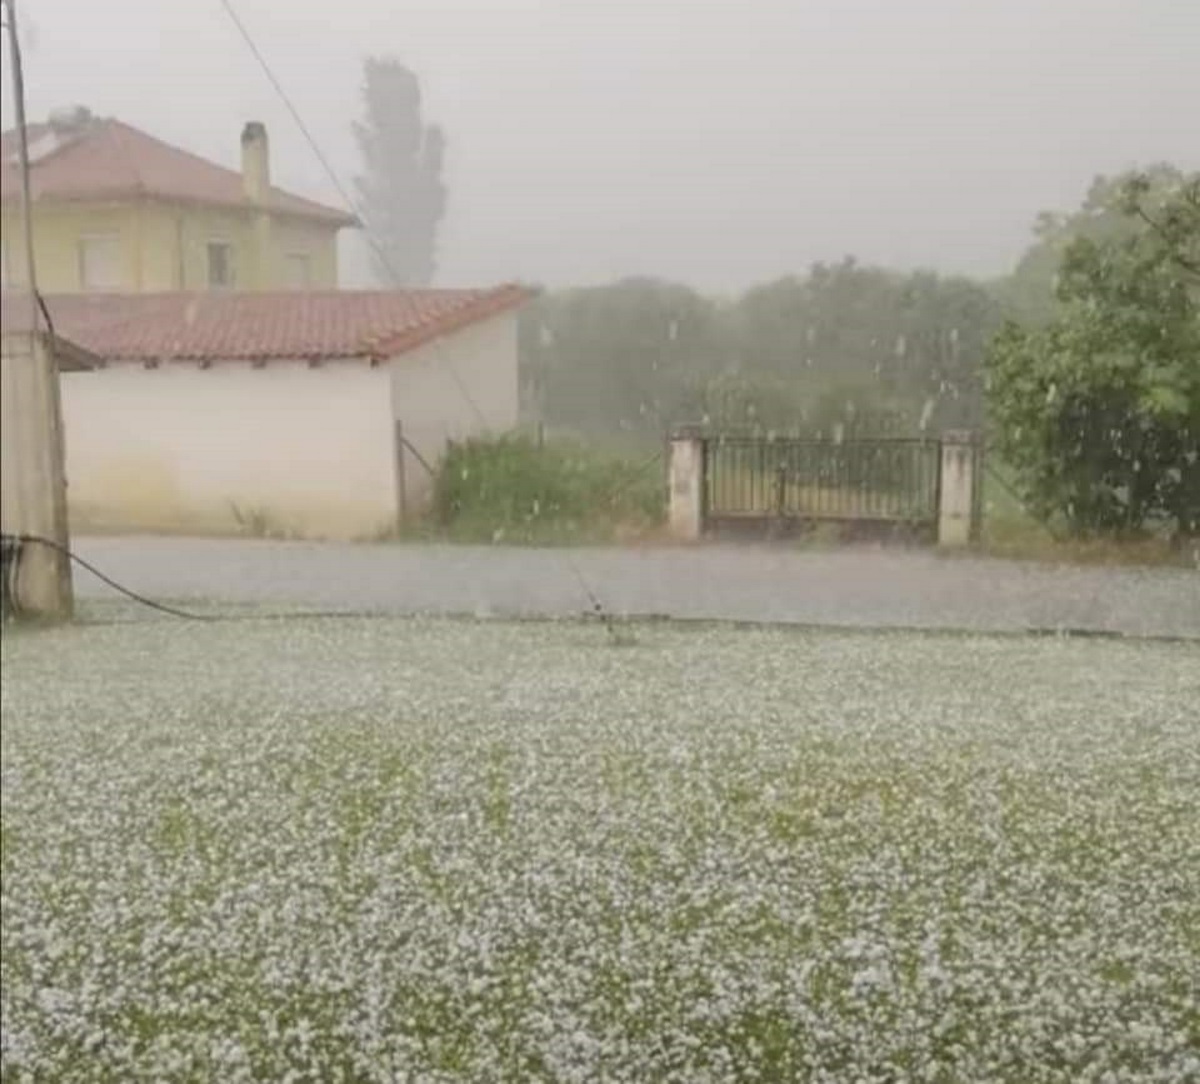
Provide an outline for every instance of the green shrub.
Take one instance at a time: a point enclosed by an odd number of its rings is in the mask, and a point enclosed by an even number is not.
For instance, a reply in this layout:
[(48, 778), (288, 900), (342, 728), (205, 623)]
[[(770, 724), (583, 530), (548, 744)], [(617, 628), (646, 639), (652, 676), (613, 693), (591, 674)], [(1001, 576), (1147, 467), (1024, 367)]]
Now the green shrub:
[(1150, 180), (1131, 174), (1113, 199), (1130, 224), (1126, 237), (1100, 242), (1078, 237), (1067, 248), (1060, 265), (1056, 307), (1049, 322), (1029, 327), (1008, 324), (992, 341), (987, 358), (990, 403), (996, 430), (995, 449), (1014, 470), (1022, 497), (1039, 518), (1063, 517), (1072, 535), (1118, 537), (1169, 529), (1181, 539), (1200, 534), (1200, 266), (1200, 172), (1149, 202)]
[(664, 516), (663, 467), (659, 455), (637, 462), (604, 456), (579, 445), (556, 441), (542, 446), (528, 437), (516, 435), (451, 443), (435, 477), (433, 508), (439, 527), (459, 539), (523, 542), (609, 539), (622, 529), (645, 530), (657, 525)]

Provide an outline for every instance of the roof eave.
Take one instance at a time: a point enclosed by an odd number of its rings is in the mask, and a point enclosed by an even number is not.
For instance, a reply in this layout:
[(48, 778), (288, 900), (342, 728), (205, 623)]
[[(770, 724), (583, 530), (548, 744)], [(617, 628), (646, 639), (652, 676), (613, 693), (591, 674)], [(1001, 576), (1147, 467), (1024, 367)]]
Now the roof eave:
[(402, 355), (477, 323), (493, 318), (520, 307), (533, 298), (533, 292), (516, 284), (500, 287), (484, 296), (427, 324), (390, 337), (382, 338), (370, 344), (370, 353), (386, 360)]
[[(148, 202), (240, 212), (249, 214), (257, 209), (246, 201), (227, 201), (208, 199), (131, 187), (90, 192), (34, 194), (32, 203), (41, 206), (70, 205), (121, 202)], [(320, 223), (336, 229), (347, 228), (362, 228), (362, 223), (357, 216), (333, 208), (308, 210), (293, 208), (268, 207), (271, 216)], [(21, 201), (20, 192), (0, 192), (0, 205), (7, 207), (18, 205)]]

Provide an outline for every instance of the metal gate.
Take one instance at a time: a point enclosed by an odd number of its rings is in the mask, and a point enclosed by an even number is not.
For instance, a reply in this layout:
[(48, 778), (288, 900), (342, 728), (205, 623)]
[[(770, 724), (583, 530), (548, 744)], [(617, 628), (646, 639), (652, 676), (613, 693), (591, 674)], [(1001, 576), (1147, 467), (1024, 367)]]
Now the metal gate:
[(857, 438), (841, 441), (816, 439), (721, 436), (704, 437), (704, 517), (709, 527), (769, 525), (780, 527), (825, 521), (907, 529), (916, 533), (936, 529), (939, 507), (940, 441), (921, 438)]

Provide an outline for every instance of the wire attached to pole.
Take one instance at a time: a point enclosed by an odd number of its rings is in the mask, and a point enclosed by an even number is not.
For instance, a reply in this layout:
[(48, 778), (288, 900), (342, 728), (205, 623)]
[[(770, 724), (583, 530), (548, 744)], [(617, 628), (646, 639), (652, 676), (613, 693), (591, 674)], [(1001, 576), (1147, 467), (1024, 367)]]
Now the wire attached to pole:
[[(333, 186), (346, 206), (356, 217), (362, 226), (366, 240), (385, 271), (393, 287), (400, 288), (402, 284), (391, 259), (359, 202), (355, 200), (339, 176), (276, 74), (231, 0), (218, 0), (266, 78), (287, 110)], [(479, 420), (486, 417), (467, 387), (452, 360), (442, 357), (465, 400)], [(440, 351), (439, 342), (435, 340), (434, 349)]]
[[(142, 605), (168, 615), (187, 620), (209, 622), (219, 620), (216, 616), (199, 614), (179, 609), (150, 599), (124, 586), (66, 547), (48, 538), (30, 534), (4, 535), (6, 544), (11, 539), (22, 545), (42, 545), (66, 557), (121, 594)], [(19, 546), (10, 561), (8, 593), (15, 613), (21, 613), (20, 599), (16, 591), (17, 577), (20, 558)]]
[[(369, 244), (395, 286), (399, 284), (399, 279), (383, 245), (376, 236), (370, 222), (339, 177), (294, 103), (271, 67), (265, 56), (234, 6), (233, 0), (218, 0), (265, 76), (288, 111), (331, 182), (347, 206), (359, 219)], [(441, 349), (440, 340), (435, 340), (434, 348), (451, 376), (463, 398), (480, 422), (486, 427), (486, 416), (472, 395), (452, 359), (445, 356)], [(604, 622), (611, 636), (618, 639), (611, 617), (604, 609), (598, 598), (588, 585), (581, 570), (568, 554), (566, 559), (588, 598), (593, 610)]]

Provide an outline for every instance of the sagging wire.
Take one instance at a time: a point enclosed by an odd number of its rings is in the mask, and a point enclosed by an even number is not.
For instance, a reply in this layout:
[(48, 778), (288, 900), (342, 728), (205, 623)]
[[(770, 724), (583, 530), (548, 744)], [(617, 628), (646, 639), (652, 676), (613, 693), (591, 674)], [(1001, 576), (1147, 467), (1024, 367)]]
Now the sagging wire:
[[(233, 0), (219, 0), (239, 35), (289, 113), (332, 184), (348, 207), (360, 221), (369, 244), (394, 284), (398, 284), (398, 278), (384, 247), (377, 239), (367, 217), (342, 182), (291, 98), (276, 75), (253, 36), (233, 5)], [(606, 611), (584, 577), (582, 571), (570, 555), (566, 555), (567, 562), (583, 588), (594, 613), (602, 617), (611, 636), (616, 636), (611, 614)], [(435, 348), (465, 401), (479, 420), (486, 421), (485, 415), (470, 392), (452, 360), (445, 357), (441, 350), (440, 341), (435, 341)]]
[(187, 620), (209, 622), (219, 620), (218, 616), (199, 614), (179, 609), (146, 597), (123, 585), (68, 548), (47, 537), (30, 534), (3, 534), (3, 548), (8, 551), (5, 569), (4, 595), (14, 615), (18, 616), (23, 612), (18, 591), (20, 559), (23, 547), (29, 545), (41, 545), (61, 554), (119, 593), (144, 606), (171, 616)]
[[(617, 630), (615, 618), (612, 613), (604, 608), (599, 599), (589, 586), (581, 570), (569, 554), (564, 551), (568, 562), (588, 599), (592, 606), (592, 613), (602, 621), (612, 644), (620, 645), (629, 641)], [(636, 483), (649, 467), (661, 461), (662, 451), (655, 453), (633, 469), (623, 482), (613, 487), (605, 496), (605, 500), (610, 506), (615, 504), (618, 497)]]
[[(383, 244), (379, 241), (368, 217), (342, 181), (297, 107), (277, 76), (254, 37), (234, 6), (233, 0), (218, 0), (239, 35), (278, 97), (285, 107), (334, 188), (347, 208), (362, 226), (365, 238), (394, 286), (401, 286), (400, 278)], [(442, 358), (465, 400), (478, 418), (485, 418), (481, 408), (470, 393), (452, 361)], [(440, 350), (439, 345), (435, 340), (435, 350)]]
[[(3, 595), (3, 614), (18, 617), (24, 612), (18, 589), (22, 549), (30, 545), (41, 545), (61, 554), (122, 595), (141, 605), (166, 615), (189, 621), (218, 622), (228, 619), (221, 614), (202, 614), (177, 608), (147, 597), (122, 584), (70, 549), (46, 537), (27, 533), (17, 534), (4, 533), (0, 538), (4, 553), (3, 566), (3, 581), (0, 585)], [(567, 561), (590, 605), (589, 616), (594, 616), (602, 622), (611, 641), (615, 644), (624, 644), (626, 640), (617, 629), (614, 615), (604, 607), (574, 560), (568, 554)], [(284, 616), (293, 617), (332, 616), (299, 611)], [(337, 616), (362, 616), (358, 614), (344, 614), (338, 611)]]
[(567, 554), (567, 561), (591, 606), (591, 614), (600, 620), (604, 626), (611, 642), (615, 644), (621, 642), (621, 638), (616, 628), (614, 616), (603, 605), (588, 583), (577, 563)]
[[(5, 616), (20, 617), (24, 609), (20, 602), (18, 586), (22, 549), (29, 545), (42, 545), (64, 556), (122, 595), (141, 605), (170, 616), (190, 621), (207, 622), (218, 622), (229, 619), (219, 614), (201, 614), (180, 609), (149, 598), (123, 585), (71, 550), (46, 537), (30, 534), (5, 534), (0, 537), (3, 550), (2, 611)], [(591, 605), (591, 613), (603, 623), (611, 641), (619, 645), (628, 641), (617, 629), (613, 615), (606, 609), (590, 587), (575, 562), (568, 558), (568, 562)], [(321, 616), (351, 617), (364, 615), (354, 613), (313, 613), (298, 611), (283, 616), (294, 618)]]
[(3, 534), (0, 538), (0, 619), (7, 621), (11, 615), (16, 616), (18, 612), (15, 588), (20, 549), (20, 544), (14, 535)]

